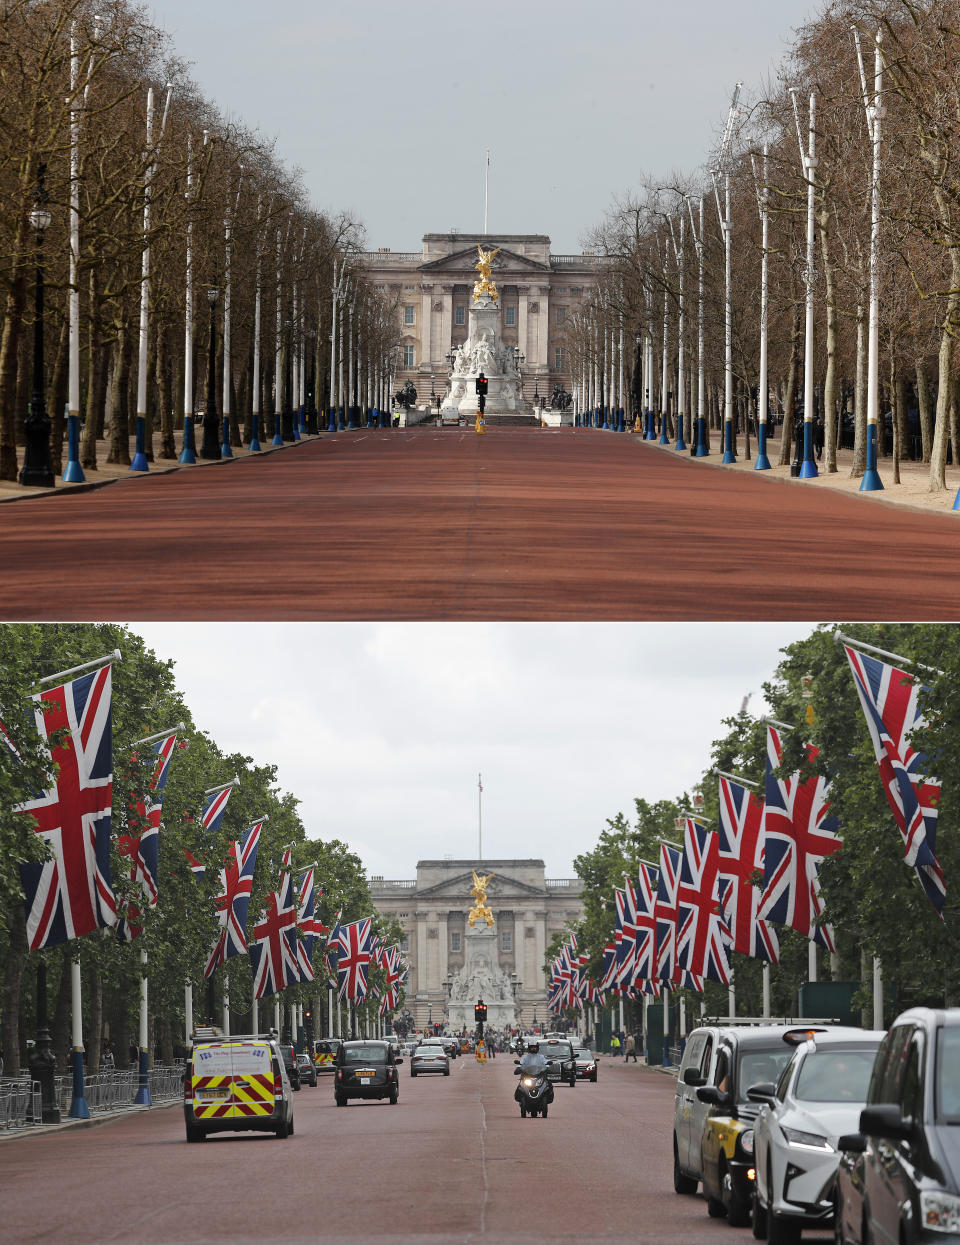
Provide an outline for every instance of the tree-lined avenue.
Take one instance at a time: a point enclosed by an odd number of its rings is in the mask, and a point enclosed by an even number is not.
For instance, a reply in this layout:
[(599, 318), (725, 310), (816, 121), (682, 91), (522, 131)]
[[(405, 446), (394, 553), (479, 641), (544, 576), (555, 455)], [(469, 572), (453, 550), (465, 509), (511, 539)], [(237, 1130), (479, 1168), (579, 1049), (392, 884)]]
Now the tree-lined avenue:
[(469, 430), (351, 431), (257, 458), (122, 481), (100, 491), (23, 500), (0, 508), (0, 615), (8, 619), (606, 619), (951, 619), (960, 616), (956, 515), (913, 511), (798, 483), (776, 482), (686, 459), (622, 436), (570, 429), (557, 431), (499, 429), (481, 437)]

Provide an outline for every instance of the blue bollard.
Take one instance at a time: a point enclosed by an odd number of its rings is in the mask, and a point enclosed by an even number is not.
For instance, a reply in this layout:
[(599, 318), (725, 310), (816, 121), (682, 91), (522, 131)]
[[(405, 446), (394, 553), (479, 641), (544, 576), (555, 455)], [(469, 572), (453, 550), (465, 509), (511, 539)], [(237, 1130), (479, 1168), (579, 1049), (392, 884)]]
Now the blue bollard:
[(252, 434), (249, 448), (251, 452), (260, 452), (262, 447), (259, 438), (259, 414), (254, 414), (252, 418)]
[(71, 1058), (73, 1078), (73, 1088), (70, 1108), (68, 1114), (68, 1118), (89, 1119), (91, 1114), (84, 1093), (84, 1067), (82, 1050), (74, 1049), (71, 1053)]
[(182, 464), (196, 464), (195, 433), (194, 423), (192, 415), (184, 415), (183, 448), (178, 460)]
[(282, 417), (280, 412), (275, 412), (274, 417), (274, 433), (271, 444), (275, 446), (283, 445), (283, 439), (281, 431), (281, 423)]
[(134, 1100), (136, 1105), (152, 1105), (152, 1101), (149, 1088), (149, 1053), (145, 1050), (140, 1048), (138, 1058), (139, 1080), (137, 1093)]
[(79, 460), (79, 416), (67, 414), (68, 444), (68, 460), (62, 478), (62, 483), (79, 483), (85, 481), (85, 475)]
[[(876, 423), (867, 423), (866, 469), (861, 481), (860, 491), (882, 491), (884, 487), (877, 471), (877, 449), (876, 440), (877, 428)], [(954, 504), (953, 509), (960, 509), (960, 490)]]
[(813, 429), (812, 420), (804, 420), (803, 443), (804, 456), (799, 473), (799, 478), (813, 478), (818, 476), (818, 470), (813, 455)]
[(221, 427), (221, 434), (222, 438), (221, 445), (221, 460), (225, 459), (229, 459), (233, 457), (232, 449), (230, 445), (229, 437), (230, 433), (229, 422), (229, 416), (222, 416)]
[(145, 451), (145, 433), (146, 421), (145, 416), (137, 415), (136, 420), (136, 450), (129, 471), (149, 472), (149, 467)]

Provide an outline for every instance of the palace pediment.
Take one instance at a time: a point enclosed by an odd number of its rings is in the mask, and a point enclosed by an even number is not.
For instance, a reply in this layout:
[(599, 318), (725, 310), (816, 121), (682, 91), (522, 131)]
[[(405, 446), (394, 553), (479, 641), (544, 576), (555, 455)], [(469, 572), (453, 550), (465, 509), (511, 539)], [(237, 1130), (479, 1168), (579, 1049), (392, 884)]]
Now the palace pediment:
[[(543, 898), (546, 894), (546, 890), (529, 884), (509, 875), (495, 874), (487, 886), (488, 901), (504, 901), (512, 898), (533, 897)], [(460, 901), (469, 896), (473, 885), (473, 876), (470, 871), (443, 880), (431, 886), (416, 889), (416, 900), (448, 897)]]
[[(476, 245), (422, 264), (419, 269), (421, 273), (449, 274), (458, 273), (468, 274), (475, 272), (478, 254)], [(502, 277), (510, 273), (523, 272), (550, 273), (549, 265), (518, 254), (502, 247), (491, 263), (492, 274), (496, 280), (498, 274)]]

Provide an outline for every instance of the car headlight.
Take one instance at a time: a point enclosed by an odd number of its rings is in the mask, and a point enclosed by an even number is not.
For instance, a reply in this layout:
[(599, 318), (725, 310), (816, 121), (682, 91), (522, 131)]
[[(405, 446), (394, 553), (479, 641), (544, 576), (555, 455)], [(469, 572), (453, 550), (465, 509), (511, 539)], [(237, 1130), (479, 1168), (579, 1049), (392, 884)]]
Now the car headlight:
[(825, 1151), (832, 1152), (833, 1148), (824, 1136), (809, 1132), (788, 1128), (781, 1125), (781, 1131), (789, 1144)]
[(941, 1191), (920, 1192), (920, 1207), (923, 1226), (930, 1230), (953, 1233), (960, 1232), (960, 1197)]
[(744, 1154), (752, 1156), (754, 1152), (754, 1133), (753, 1129), (748, 1129), (739, 1135), (739, 1146)]

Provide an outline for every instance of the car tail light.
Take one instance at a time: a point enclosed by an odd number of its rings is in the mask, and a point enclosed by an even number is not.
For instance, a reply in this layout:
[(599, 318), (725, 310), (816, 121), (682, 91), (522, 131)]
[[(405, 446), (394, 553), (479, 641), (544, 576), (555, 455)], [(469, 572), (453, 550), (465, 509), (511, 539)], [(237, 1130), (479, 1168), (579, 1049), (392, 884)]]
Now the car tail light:
[(275, 1072), (274, 1075), (274, 1085), (273, 1089), (274, 1095), (278, 1098), (282, 1096), (282, 1080), (280, 1075)]
[(343, 1078), (343, 1073), (342, 1069), (337, 1069), (336, 1074), (336, 1080), (341, 1081)]

